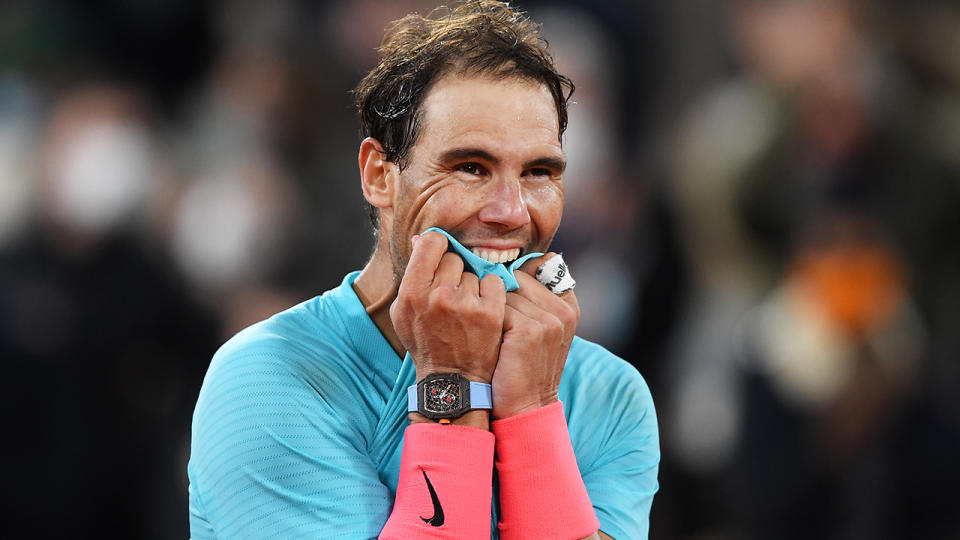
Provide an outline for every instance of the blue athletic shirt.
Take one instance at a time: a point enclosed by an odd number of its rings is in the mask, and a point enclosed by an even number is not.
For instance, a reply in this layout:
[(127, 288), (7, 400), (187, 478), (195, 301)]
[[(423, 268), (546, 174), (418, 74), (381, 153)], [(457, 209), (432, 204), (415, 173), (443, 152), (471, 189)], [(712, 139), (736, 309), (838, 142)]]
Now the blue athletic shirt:
[[(204, 380), (193, 418), (191, 455), (188, 467), (191, 537), (198, 538), (377, 538), (391, 511), (398, 479), (404, 429), (407, 425), (407, 387), (415, 382), (415, 369), (409, 355), (401, 360), (367, 314), (351, 285), (360, 272), (353, 272), (338, 287), (239, 332), (216, 352)], [(596, 344), (575, 337), (567, 359), (559, 391), (580, 470), (603, 532), (617, 539), (647, 539), (651, 501), (658, 487), (659, 442), (654, 406), (647, 385), (635, 368)], [(494, 515), (491, 536), (497, 538)]]

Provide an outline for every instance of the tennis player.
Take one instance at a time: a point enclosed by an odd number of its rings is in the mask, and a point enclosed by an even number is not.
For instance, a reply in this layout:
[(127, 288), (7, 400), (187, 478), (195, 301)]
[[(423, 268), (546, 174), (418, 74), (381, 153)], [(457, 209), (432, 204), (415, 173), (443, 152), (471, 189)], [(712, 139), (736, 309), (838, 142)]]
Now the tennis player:
[(649, 389), (635, 368), (598, 345), (574, 336), (579, 316), (574, 280), (561, 255), (548, 252), (563, 211), (565, 154), (561, 145), (573, 83), (557, 72), (536, 24), (504, 2), (477, 0), (429, 16), (409, 15), (388, 27), (377, 65), (355, 89), (363, 138), (359, 148), (360, 184), (377, 231), (373, 255), (362, 270), (348, 274), (340, 286), (240, 332), (215, 353), (195, 409), (189, 470), (191, 535), (195, 538), (386, 538), (515, 539), (646, 538), (659, 461), (657, 422)]

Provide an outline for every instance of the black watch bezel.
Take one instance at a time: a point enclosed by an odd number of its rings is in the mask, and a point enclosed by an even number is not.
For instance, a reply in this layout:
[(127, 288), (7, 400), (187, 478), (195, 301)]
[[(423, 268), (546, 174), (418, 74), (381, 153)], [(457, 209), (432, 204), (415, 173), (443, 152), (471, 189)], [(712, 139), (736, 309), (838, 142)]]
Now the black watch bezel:
[[(434, 420), (460, 417), (471, 409), (470, 388), (470, 381), (458, 373), (433, 373), (425, 377), (417, 383), (417, 410), (421, 415)], [(437, 384), (450, 384), (455, 383), (459, 389), (459, 396), (454, 399), (459, 398), (459, 403), (454, 403), (448, 410), (434, 410), (429, 407), (426, 393)]]

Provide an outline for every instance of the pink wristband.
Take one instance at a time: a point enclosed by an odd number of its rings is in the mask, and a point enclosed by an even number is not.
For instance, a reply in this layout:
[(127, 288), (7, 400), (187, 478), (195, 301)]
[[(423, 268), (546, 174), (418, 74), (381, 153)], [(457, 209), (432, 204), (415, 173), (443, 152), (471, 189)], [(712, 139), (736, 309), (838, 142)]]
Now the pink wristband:
[(501, 516), (499, 525), (500, 535), (503, 540), (527, 538), (574, 539), (587, 537), (599, 529), (599, 524), (578, 468), (561, 403), (557, 402), (527, 413), (494, 421), (492, 427), (496, 440)]
[(490, 534), (494, 435), (488, 431), (464, 426), (427, 423), (416, 423), (406, 427), (394, 509), (380, 535), (379, 539), (415, 539), (424, 538), (489, 540)]

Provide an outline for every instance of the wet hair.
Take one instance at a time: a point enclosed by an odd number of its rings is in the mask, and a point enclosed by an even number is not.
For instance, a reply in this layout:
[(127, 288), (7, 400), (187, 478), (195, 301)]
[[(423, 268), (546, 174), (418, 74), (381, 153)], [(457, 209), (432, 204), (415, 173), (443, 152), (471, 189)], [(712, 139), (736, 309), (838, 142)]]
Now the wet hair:
[[(517, 78), (545, 85), (553, 97), (558, 117), (558, 134), (561, 138), (567, 126), (567, 104), (574, 89), (573, 81), (558, 72), (548, 51), (548, 43), (540, 34), (540, 26), (507, 3), (493, 0), (467, 0), (452, 8), (440, 7), (425, 16), (410, 14), (390, 24), (379, 49), (379, 63), (360, 82), (354, 91), (360, 119), (360, 136), (375, 138), (382, 144), (386, 160), (405, 168), (410, 149), (418, 138), (422, 127), (422, 103), (433, 83), (447, 75), (481, 75), (498, 79)], [(375, 207), (368, 205), (372, 225), (377, 231), (379, 214)]]

